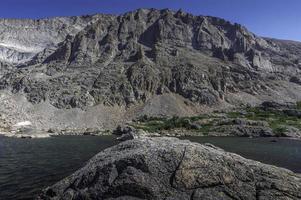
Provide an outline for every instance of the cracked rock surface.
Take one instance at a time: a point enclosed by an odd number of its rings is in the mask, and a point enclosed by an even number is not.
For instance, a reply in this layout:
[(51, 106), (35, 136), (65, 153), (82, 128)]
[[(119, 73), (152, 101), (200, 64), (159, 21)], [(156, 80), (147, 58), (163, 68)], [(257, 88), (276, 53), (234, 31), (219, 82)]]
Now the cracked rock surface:
[(260, 200), (289, 199), (296, 200), (301, 198), (301, 177), (288, 170), (260, 163), (255, 161), (249, 160), (235, 154), (229, 153), (211, 145), (203, 145), (173, 138), (139, 138), (141, 139), (130, 140), (105, 150), (98, 154), (87, 163), (87, 165), (70, 176), (43, 191), (36, 199), (110, 199), (127, 199), (131, 200), (146, 199), (193, 200), (197, 199), (216, 200), (236, 200), (240, 199), (247, 200)]

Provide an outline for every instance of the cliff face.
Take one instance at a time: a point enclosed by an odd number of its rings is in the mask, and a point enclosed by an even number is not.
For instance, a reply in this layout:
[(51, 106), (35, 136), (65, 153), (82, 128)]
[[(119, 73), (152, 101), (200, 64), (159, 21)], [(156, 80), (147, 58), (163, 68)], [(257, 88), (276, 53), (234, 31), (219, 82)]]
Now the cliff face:
[[(232, 24), (222, 19), (204, 16), (195, 16), (181, 11), (175, 12), (168, 10), (141, 9), (118, 16), (103, 15), (30, 21), (6, 20), (0, 21), (0, 26), (6, 27), (0, 35), (0, 41), (1, 76), (0, 85), (1, 89), (24, 95), (29, 102), (36, 105), (46, 102), (59, 109), (79, 108), (84, 109), (96, 105), (132, 107), (136, 105), (145, 105), (144, 111), (159, 114), (161, 109), (156, 108), (166, 104), (171, 107), (175, 107), (207, 105), (214, 107), (218, 105), (226, 105), (255, 104), (267, 99), (277, 99), (281, 101), (296, 101), (301, 99), (301, 82), (300, 78), (301, 60), (301, 43), (262, 38), (255, 35), (239, 24)], [(172, 98), (185, 103), (169, 104)]]
[(68, 34), (73, 35), (84, 29), (84, 27), (98, 19), (97, 14), (96, 16), (78, 17), (63, 18), (65, 17), (58, 18), (37, 20), (25, 20), (3, 19), (0, 20), (1, 33), (0, 34), (0, 61), (15, 64), (20, 64), (30, 60), (37, 54), (47, 48), (51, 50), (55, 49), (58, 43), (62, 42)]

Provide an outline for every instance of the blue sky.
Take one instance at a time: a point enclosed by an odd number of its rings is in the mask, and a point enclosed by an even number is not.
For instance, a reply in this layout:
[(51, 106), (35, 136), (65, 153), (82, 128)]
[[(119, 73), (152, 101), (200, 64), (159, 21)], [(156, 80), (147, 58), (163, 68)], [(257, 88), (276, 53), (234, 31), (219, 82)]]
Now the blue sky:
[(301, 0), (1, 0), (0, 13), (0, 18), (40, 18), (56, 16), (68, 16), (98, 13), (109, 13), (118, 14), (139, 8), (169, 8), (175, 10), (182, 8), (185, 11), (198, 15), (210, 15), (224, 18), (228, 20), (242, 24), (250, 30), (258, 35), (283, 39), (297, 40), (301, 41)]

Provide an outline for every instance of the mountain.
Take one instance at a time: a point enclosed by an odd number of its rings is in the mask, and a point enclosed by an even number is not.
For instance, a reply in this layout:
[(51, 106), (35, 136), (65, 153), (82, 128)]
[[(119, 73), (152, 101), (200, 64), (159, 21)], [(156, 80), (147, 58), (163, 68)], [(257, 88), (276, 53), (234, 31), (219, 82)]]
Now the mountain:
[(170, 10), (140, 9), (121, 15), (100, 15), (33, 20), (0, 20), (0, 75), (1, 103), (0, 108), (2, 119), (11, 124), (27, 120), (39, 128), (64, 127), (98, 127), (109, 128), (122, 121), (127, 121), (144, 114), (153, 115), (191, 115), (216, 109), (229, 108), (244, 105), (255, 105), (267, 100), (276, 100), (280, 102), (295, 102), (301, 100), (301, 43), (260, 37), (252, 33), (241, 25), (231, 23), (223, 19), (207, 16), (195, 16), (180, 10), (176, 12)]

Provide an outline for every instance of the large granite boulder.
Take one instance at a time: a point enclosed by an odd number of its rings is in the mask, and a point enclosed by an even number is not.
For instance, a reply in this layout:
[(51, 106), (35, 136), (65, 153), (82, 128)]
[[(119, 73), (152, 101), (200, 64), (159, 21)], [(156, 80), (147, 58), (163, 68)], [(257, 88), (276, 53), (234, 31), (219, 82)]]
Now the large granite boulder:
[(131, 199), (133, 200), (144, 199), (195, 200), (193, 199), (223, 200), (237, 199), (249, 200), (301, 199), (301, 176), (295, 174), (291, 171), (246, 159), (238, 155), (232, 153), (228, 153), (211, 145), (203, 145), (173, 138), (139, 138), (141, 139), (130, 140), (103, 151), (98, 154), (87, 163), (87, 165), (70, 176), (43, 191), (36, 199), (112, 199)]

